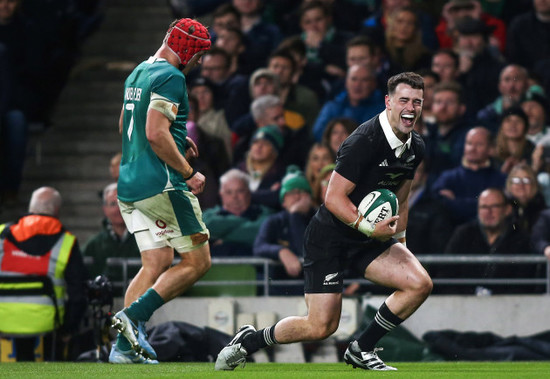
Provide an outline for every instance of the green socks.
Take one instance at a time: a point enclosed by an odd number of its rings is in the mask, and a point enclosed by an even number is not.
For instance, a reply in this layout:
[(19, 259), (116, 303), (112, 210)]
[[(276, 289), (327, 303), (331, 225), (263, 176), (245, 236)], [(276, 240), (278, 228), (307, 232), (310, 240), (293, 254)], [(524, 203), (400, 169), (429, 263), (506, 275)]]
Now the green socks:
[(150, 288), (136, 301), (131, 304), (125, 311), (129, 318), (135, 321), (148, 321), (154, 312), (164, 304), (164, 301), (160, 295), (152, 288)]

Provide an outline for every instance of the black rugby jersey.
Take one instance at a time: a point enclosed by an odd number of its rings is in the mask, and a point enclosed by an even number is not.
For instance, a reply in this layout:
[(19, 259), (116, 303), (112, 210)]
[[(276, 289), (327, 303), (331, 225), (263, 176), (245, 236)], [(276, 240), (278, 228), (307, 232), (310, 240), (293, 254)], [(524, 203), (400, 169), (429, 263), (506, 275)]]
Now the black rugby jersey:
[[(425, 151), (425, 144), (418, 132), (412, 131), (411, 143), (410, 148), (406, 149), (399, 158), (395, 156), (395, 152), (389, 145), (377, 115), (359, 126), (342, 144), (337, 155), (335, 171), (357, 185), (349, 195), (350, 200), (357, 206), (368, 193), (374, 190), (382, 188), (388, 189), (396, 193), (405, 180), (413, 179), (416, 169), (424, 157)], [(323, 205), (317, 215), (318, 220), (330, 223), (349, 236), (359, 237), (358, 234), (366, 238), (363, 234), (346, 225), (330, 213)]]

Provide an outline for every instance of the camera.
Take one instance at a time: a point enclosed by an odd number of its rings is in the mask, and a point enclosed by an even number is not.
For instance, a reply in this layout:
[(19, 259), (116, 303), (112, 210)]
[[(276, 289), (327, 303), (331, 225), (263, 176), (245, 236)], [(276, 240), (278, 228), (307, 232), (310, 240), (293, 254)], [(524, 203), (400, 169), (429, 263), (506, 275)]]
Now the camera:
[(94, 280), (88, 280), (87, 284), (88, 292), (88, 299), (91, 305), (102, 306), (113, 306), (113, 287), (111, 282), (106, 276), (102, 275), (98, 275)]

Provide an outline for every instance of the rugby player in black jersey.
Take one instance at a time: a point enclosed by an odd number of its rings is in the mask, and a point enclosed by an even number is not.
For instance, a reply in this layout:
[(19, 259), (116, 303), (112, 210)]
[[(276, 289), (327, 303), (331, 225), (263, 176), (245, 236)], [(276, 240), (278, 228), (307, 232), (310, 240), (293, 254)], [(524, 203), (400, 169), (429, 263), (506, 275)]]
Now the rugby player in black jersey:
[[(433, 286), (429, 275), (406, 246), (405, 237), (408, 215), (408, 196), (415, 170), (423, 158), (425, 147), (420, 135), (413, 130), (415, 123), (421, 116), (424, 86), (422, 77), (412, 72), (404, 72), (388, 79), (388, 93), (385, 98), (386, 110), (359, 126), (343, 143), (338, 152), (336, 166), (329, 183), (325, 201), (311, 221), (305, 233), (304, 257), (305, 298), (309, 313), (302, 317), (295, 316), (284, 318), (273, 326), (257, 331), (250, 325), (243, 326), (229, 344), (219, 353), (216, 363), (216, 370), (231, 370), (245, 362), (247, 356), (266, 346), (327, 338), (337, 330), (341, 312), (344, 270), (351, 270), (371, 281), (394, 290), (379, 309), (374, 319), (357, 340), (351, 342), (344, 355), (345, 363), (368, 370), (397, 370), (381, 361), (376, 352), (376, 343), (386, 334), (410, 316), (428, 298)], [(400, 207), (397, 215), (373, 225), (359, 214), (357, 207), (365, 195), (378, 188), (387, 188), (397, 195)]]

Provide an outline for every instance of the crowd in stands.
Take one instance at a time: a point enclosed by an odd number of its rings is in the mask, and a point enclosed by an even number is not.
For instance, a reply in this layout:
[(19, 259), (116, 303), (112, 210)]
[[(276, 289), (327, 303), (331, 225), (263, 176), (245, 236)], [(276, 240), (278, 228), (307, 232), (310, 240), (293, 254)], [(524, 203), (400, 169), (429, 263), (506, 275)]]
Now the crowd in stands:
[[(415, 129), (426, 141), (426, 157), (415, 176), (409, 202), (408, 245), (415, 254), (545, 254), (549, 256), (547, 204), (550, 200), (549, 71), (543, 69), (550, 58), (550, 0), (500, 1), (457, 0), (426, 2), (408, 0), (356, 1), (305, 0), (301, 2), (257, 0), (212, 0), (205, 9), (203, 1), (170, 0), (175, 17), (211, 15), (213, 47), (203, 58), (202, 65), (188, 76), (190, 110), (188, 133), (197, 142), (201, 155), (191, 164), (208, 176), (207, 190), (198, 196), (204, 209), (204, 220), (211, 233), (212, 257), (268, 257), (283, 264), (269, 276), (278, 279), (300, 279), (303, 231), (308, 219), (322, 203), (340, 144), (362, 123), (384, 109), (387, 78), (405, 70), (417, 71), (425, 80), (423, 115)], [(487, 263), (472, 271), (468, 266), (429, 267), (433, 277), (477, 277), (484, 280), (505, 277), (542, 277), (541, 265), (526, 265), (516, 269)], [(440, 287), (442, 293), (503, 293), (502, 286)], [(103, 240), (107, 231), (121, 243), (123, 234), (117, 233), (108, 214), (108, 200), (104, 199), (105, 229), (94, 241)], [(296, 287), (274, 287), (281, 294), (294, 294)], [(353, 284), (345, 293), (351, 294), (360, 286)], [(519, 291), (541, 291), (535, 285)], [(522, 31), (524, 27), (532, 31), (531, 37)]]
[[(341, 142), (360, 124), (379, 113), (384, 107), (387, 78), (402, 71), (416, 71), (425, 79), (423, 115), (416, 128), (427, 144), (426, 158), (416, 175), (411, 193), (407, 242), (415, 254), (548, 254), (541, 229), (548, 231), (546, 210), (550, 195), (550, 102), (550, 0), (498, 1), (468, 0), (431, 1), (397, 0), (366, 1), (342, 0), (304, 0), (300, 2), (259, 0), (222, 0), (209, 2), (216, 10), (207, 10), (202, 3), (190, 0), (171, 0), (172, 9), (177, 17), (211, 13), (214, 48), (203, 58), (203, 67), (190, 74), (191, 98), (198, 97), (199, 111), (213, 115), (203, 120), (198, 117), (198, 127), (228, 147), (229, 167), (248, 173), (251, 205), (264, 206), (274, 212), (249, 239), (247, 248), (224, 250), (224, 256), (261, 255), (280, 260), (284, 268), (276, 277), (293, 278), (300, 274), (287, 252), (299, 257), (301, 248), (280, 224), (288, 221), (290, 211), (283, 195), (285, 171), (293, 165), (301, 170), (310, 187), (298, 189), (311, 198), (311, 209), (319, 207)], [(532, 271), (497, 269), (488, 265), (471, 274), (487, 279), (504, 275), (538, 277), (541, 267), (527, 268)], [(215, 213), (234, 217), (217, 198)], [(201, 105), (202, 92), (209, 92), (209, 107)], [(214, 112), (219, 119), (216, 130), (210, 126)], [(195, 87), (208, 80), (208, 86), (195, 94)], [(449, 275), (445, 271), (434, 268), (432, 275)], [(498, 289), (482, 287), (486, 291), (499, 293)]]
[[(207, 177), (207, 187), (199, 197), (212, 238), (212, 257), (265, 256), (284, 263), (277, 277), (296, 278), (302, 273), (298, 266), (302, 246), (295, 232), (320, 205), (341, 143), (359, 125), (383, 110), (387, 78), (404, 70), (419, 72), (425, 79), (423, 115), (415, 127), (426, 143), (426, 158), (415, 177), (409, 203), (408, 245), (415, 254), (544, 254), (548, 257), (550, 182), (550, 0), (485, 1), (481, 0), (418, 1), (412, 0), (282, 0), (169, 0), (174, 17), (210, 17), (213, 46), (187, 78), (190, 108), (187, 133), (198, 144), (200, 155), (190, 163)], [(24, 108), (33, 102), (17, 102), (18, 97), (8, 96), (2, 80), (0, 111), (2, 132), (17, 138), (22, 129), (11, 125), (32, 121), (37, 111)], [(117, 216), (109, 213), (114, 188), (110, 187), (102, 200), (105, 213), (104, 230), (84, 247), (86, 256), (99, 244), (127, 243), (126, 231), (119, 229)], [(32, 24), (31, 12), (5, 17), (6, 2), (16, 9), (21, 0), (0, 0), (0, 68), (9, 67), (10, 40), (4, 37), (11, 18)], [(26, 75), (7, 75), (24, 81), (18, 84), (21, 92), (32, 84), (50, 92), (55, 90), (28, 74), (43, 76), (48, 66), (33, 57), (27, 64), (41, 64), (41, 70), (25, 69)], [(90, 4), (65, 20), (86, 16), (88, 22), (69, 23), (83, 39), (94, 26)], [(65, 37), (57, 48), (74, 59), (78, 52)], [(497, 278), (500, 271), (488, 267), (478, 274), (484, 278)], [(44, 46), (33, 41), (32, 45), (18, 43), (18, 54), (29, 53), (24, 49)], [(474, 230), (480, 235), (477, 241), (463, 235)], [(53, 64), (59, 56), (39, 55)], [(477, 243), (476, 249), (459, 243)], [(98, 264), (93, 273), (105, 273)], [(3, 158), (4, 166), (14, 159)], [(538, 269), (527, 275), (540, 275)], [(520, 269), (509, 274), (519, 276)]]
[[(211, 234), (211, 257), (266, 257), (282, 264), (267, 275), (274, 279), (302, 279), (302, 250), (305, 227), (323, 201), (340, 145), (358, 126), (383, 110), (387, 78), (402, 71), (417, 71), (425, 80), (423, 114), (415, 129), (426, 141), (426, 158), (418, 168), (410, 191), (407, 245), (415, 254), (480, 255), (544, 255), (550, 260), (550, 12), (550, 0), (276, 0), (168, 0), (175, 17), (211, 17), (212, 48), (186, 79), (189, 92), (188, 134), (201, 152), (190, 164), (208, 178), (205, 191), (198, 196), (204, 211), (202, 216)], [(18, 191), (28, 134), (32, 124), (46, 128), (58, 97), (79, 55), (80, 43), (96, 29), (101, 19), (101, 0), (0, 0), (0, 201), (9, 201)], [(112, 157), (109, 169), (113, 182), (103, 189), (101, 200), (104, 216), (100, 231), (83, 245), (82, 256), (94, 258), (88, 276), (104, 275), (121, 280), (105, 262), (108, 257), (140, 258), (136, 242), (125, 226), (116, 201), (119, 154)], [(432, 278), (543, 278), (543, 265), (489, 264), (428, 266)], [(435, 286), (435, 293), (495, 294), (519, 292), (542, 293), (542, 286), (502, 286), (484, 283), (477, 286)], [(59, 203), (52, 214), (30, 208), (33, 217), (58, 224), (54, 237), (69, 235), (57, 219)], [(67, 292), (76, 294), (77, 312), (84, 306), (82, 277)], [(15, 224), (2, 225), (1, 244), (10, 243)], [(83, 266), (80, 249), (75, 241), (69, 265)], [(274, 288), (273, 295), (300, 294), (300, 286)], [(344, 291), (348, 295), (360, 286), (354, 283)], [(60, 194), (52, 188), (45, 189), (60, 201)], [(72, 333), (72, 321), (65, 322), (67, 334)], [(49, 238), (39, 252), (50, 251)]]

